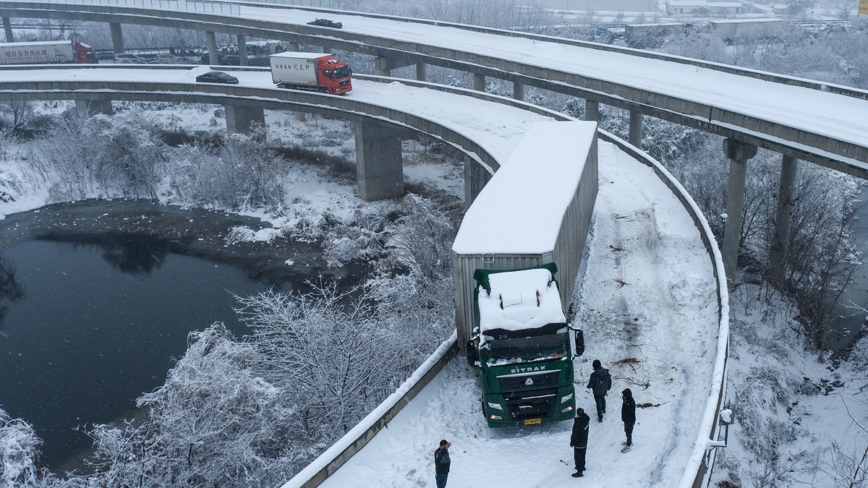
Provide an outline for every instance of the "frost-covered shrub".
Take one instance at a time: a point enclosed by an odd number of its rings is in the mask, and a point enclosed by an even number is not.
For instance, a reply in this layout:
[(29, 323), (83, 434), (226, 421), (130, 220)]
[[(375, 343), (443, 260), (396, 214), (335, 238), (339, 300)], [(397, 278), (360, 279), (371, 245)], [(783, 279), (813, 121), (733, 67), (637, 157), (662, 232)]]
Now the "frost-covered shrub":
[(164, 161), (166, 148), (161, 139), (159, 130), (153, 122), (137, 113), (123, 114), (113, 117), (99, 115), (92, 117), (81, 116), (73, 112), (69, 112), (56, 121), (46, 136), (37, 141), (31, 148), (30, 160), (36, 170), (49, 185), (53, 201), (64, 201), (96, 196), (107, 197), (141, 197), (156, 198), (155, 188), (160, 179), (160, 166)]
[(227, 138), (224, 145), (215, 147), (183, 146), (176, 151), (175, 156), (178, 163), (173, 166), (170, 183), (184, 202), (206, 207), (239, 210), (263, 208), (275, 215), (282, 214), (284, 191), (281, 182), (285, 172), (283, 162), (274, 152), (263, 147), (261, 140), (261, 131), (250, 135), (233, 135)]
[(143, 479), (147, 486), (197, 487), (206, 486), (245, 487), (254, 486), (274, 486), (287, 479), (301, 466), (293, 447), (296, 443), (293, 404), (284, 397), (282, 390), (269, 383), (254, 371), (258, 354), (251, 345), (235, 341), (222, 324), (215, 324), (203, 331), (190, 333), (187, 352), (170, 371), (165, 384), (153, 392), (145, 394), (136, 401), (143, 414), (139, 422), (130, 422), (122, 429), (101, 425), (88, 432), (95, 440), (96, 457), (92, 462), (97, 474), (85, 476), (89, 486), (139, 486)]
[(29, 423), (21, 419), (12, 419), (5, 410), (0, 409), (0, 486), (11, 488), (30, 486), (36, 486), (41, 477), (40, 472), (36, 464), (36, 460), (39, 455), (39, 448), (42, 443)]

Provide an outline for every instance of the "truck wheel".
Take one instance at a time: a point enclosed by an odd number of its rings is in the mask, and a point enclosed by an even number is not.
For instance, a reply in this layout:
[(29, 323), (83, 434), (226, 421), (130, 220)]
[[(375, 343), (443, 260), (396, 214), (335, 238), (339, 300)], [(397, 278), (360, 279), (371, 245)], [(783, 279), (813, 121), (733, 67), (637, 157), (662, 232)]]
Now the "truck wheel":
[(320, 89), (321, 93), (326, 94), (330, 94), (329, 89), (324, 87)]

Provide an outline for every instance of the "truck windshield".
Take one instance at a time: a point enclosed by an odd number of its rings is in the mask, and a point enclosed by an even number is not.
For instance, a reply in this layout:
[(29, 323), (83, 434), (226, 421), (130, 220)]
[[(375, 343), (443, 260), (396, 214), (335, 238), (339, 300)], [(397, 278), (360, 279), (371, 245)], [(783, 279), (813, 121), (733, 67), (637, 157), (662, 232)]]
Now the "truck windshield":
[(345, 78), (346, 77), (350, 76), (350, 69), (347, 67), (343, 67), (334, 70), (334, 75), (335, 79)]
[(569, 335), (565, 326), (563, 332), (527, 337), (493, 339), (486, 342), (489, 346), (488, 355), (493, 359), (498, 359), (530, 361), (540, 359), (566, 357), (570, 352)]

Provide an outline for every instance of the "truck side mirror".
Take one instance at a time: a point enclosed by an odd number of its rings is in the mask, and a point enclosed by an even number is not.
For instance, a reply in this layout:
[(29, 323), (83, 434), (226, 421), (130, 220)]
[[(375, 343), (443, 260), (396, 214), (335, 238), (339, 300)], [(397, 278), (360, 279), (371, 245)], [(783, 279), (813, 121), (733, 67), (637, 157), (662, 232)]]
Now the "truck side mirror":
[(580, 356), (583, 354), (585, 347), (584, 341), (583, 330), (581, 329), (575, 329), (575, 342), (576, 356)]

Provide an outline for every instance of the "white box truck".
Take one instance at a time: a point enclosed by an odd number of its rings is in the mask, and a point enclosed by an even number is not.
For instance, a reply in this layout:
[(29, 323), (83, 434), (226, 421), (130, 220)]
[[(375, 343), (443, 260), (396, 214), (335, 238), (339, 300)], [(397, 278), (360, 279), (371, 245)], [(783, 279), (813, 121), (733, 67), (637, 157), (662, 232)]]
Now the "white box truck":
[(270, 60), (273, 82), (279, 87), (284, 88), (304, 90), (333, 94), (344, 94), (352, 89), (351, 71), (344, 61), (337, 60), (332, 54), (292, 52), (285, 52), (271, 55)]
[(42, 41), (35, 42), (0, 43), (0, 65), (73, 63), (80, 64), (98, 64), (98, 58), (89, 45), (75, 41)]

